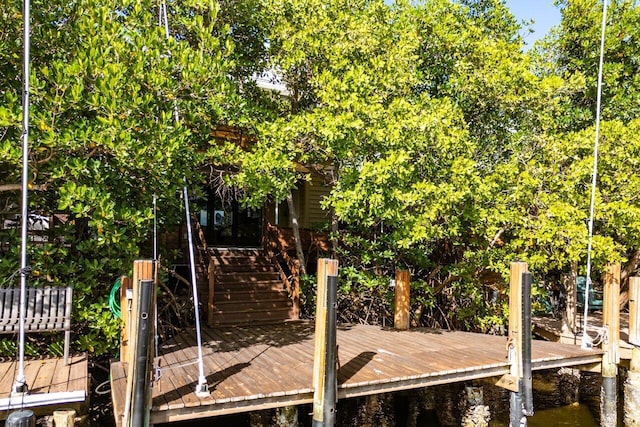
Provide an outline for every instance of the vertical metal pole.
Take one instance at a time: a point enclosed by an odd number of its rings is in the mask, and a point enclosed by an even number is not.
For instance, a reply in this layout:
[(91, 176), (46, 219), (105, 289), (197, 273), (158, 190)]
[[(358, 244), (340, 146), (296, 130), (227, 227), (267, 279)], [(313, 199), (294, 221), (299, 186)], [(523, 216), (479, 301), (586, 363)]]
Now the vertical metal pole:
[(185, 178), (185, 184), (183, 191), (186, 215), (186, 221), (190, 262), (191, 277), (193, 297), (196, 332), (198, 355), (198, 361), (199, 377), (195, 392), (197, 396), (202, 397), (209, 396), (208, 385), (204, 374), (201, 331), (199, 311), (199, 305), (196, 274), (194, 249), (191, 224), (191, 218), (189, 206), (188, 195)]
[[(153, 258), (154, 264), (158, 259), (158, 251), (157, 228), (157, 197), (154, 193), (153, 198)], [(153, 274), (156, 274), (155, 270)]]
[(324, 427), (331, 427), (335, 426), (336, 416), (337, 390), (337, 359), (336, 355), (337, 345), (337, 270), (333, 276), (328, 270), (327, 281), (327, 323), (326, 356), (326, 366), (324, 386), (324, 405), (323, 409), (324, 417)]
[(152, 334), (152, 325), (154, 280), (142, 280), (140, 283), (140, 296), (138, 304), (138, 328), (136, 336), (136, 352), (134, 356), (134, 363), (136, 364), (132, 406), (131, 427), (137, 427), (148, 425), (150, 408), (149, 404), (149, 395), (150, 389), (149, 385), (150, 375), (150, 353)]
[[(527, 420), (523, 413), (523, 409), (522, 392), (510, 392), (510, 427), (516, 427), (527, 426)], [(522, 387), (522, 382), (523, 381), (519, 380), (519, 384), (520, 390)]]
[(28, 215), (28, 189), (29, 169), (28, 165), (29, 153), (29, 104), (30, 56), (30, 0), (23, 0), (23, 82), (22, 105), (23, 114), (22, 121), (22, 187), (21, 214), (21, 241), (20, 264), (20, 287), (19, 352), (18, 370), (12, 390), (13, 394), (26, 392), (26, 381), (24, 367), (24, 352), (25, 330), (24, 320), (26, 308), (27, 264)]
[(532, 416), (534, 411), (533, 404), (532, 379), (531, 346), (531, 321), (531, 290), (532, 278), (531, 273), (525, 272), (522, 276), (523, 320), (522, 331), (523, 376), (522, 381), (523, 388), (522, 388), (524, 404), (523, 414), (527, 416)]

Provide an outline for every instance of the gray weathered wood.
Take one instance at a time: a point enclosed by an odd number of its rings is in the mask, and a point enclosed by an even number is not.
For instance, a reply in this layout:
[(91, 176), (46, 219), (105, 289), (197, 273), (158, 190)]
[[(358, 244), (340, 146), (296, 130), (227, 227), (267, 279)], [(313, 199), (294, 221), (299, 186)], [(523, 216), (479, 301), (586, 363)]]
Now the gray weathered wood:
[[(65, 365), (68, 361), (71, 326), (72, 292), (71, 287), (44, 287), (40, 288), (28, 288), (26, 298), (27, 303), (25, 313), (25, 332), (60, 331), (65, 331), (64, 355)], [(17, 333), (19, 329), (20, 301), (20, 288), (0, 288), (0, 333)]]

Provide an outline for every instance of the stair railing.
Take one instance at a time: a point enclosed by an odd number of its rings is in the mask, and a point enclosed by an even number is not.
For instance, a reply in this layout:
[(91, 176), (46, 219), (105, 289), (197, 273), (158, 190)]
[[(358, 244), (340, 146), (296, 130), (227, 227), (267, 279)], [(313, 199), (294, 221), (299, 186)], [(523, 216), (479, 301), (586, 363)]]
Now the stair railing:
[[(293, 310), (293, 315), (296, 319), (299, 315), (300, 287), (300, 261), (296, 258), (289, 256), (280, 238), (280, 234), (278, 228), (268, 223), (265, 226), (264, 240), (263, 242), (266, 254), (278, 272), (280, 277), (283, 282), (292, 302)], [(289, 274), (285, 271), (285, 266), (287, 270)]]
[(197, 258), (202, 267), (207, 266), (208, 286), (208, 293), (206, 315), (207, 313), (207, 322), (209, 326), (213, 326), (214, 316), (214, 299), (215, 277), (216, 273), (214, 260), (209, 251), (208, 248), (204, 231), (196, 215), (192, 215), (192, 223), (195, 234), (195, 240), (197, 251), (198, 251)]

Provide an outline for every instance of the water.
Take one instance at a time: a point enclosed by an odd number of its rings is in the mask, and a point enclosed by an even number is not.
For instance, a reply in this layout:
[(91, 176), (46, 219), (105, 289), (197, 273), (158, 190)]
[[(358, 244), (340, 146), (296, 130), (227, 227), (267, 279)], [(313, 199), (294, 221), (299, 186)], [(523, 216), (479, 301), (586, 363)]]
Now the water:
[(597, 427), (598, 425), (596, 421), (587, 407), (583, 405), (571, 405), (573, 406), (562, 407), (540, 411), (528, 420), (528, 425), (532, 427), (564, 426), (569, 427), (575, 426), (578, 427)]
[[(592, 415), (588, 407), (584, 405), (570, 405), (561, 407), (536, 411), (532, 417), (528, 417), (528, 427), (597, 427), (598, 424)], [(497, 420), (490, 423), (490, 427), (504, 427), (508, 426), (508, 420)]]

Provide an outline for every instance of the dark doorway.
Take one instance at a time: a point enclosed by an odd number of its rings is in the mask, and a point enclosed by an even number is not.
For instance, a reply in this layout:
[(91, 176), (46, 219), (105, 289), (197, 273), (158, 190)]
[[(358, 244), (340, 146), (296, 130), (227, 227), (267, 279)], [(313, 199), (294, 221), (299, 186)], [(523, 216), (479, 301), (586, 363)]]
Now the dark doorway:
[(223, 200), (210, 190), (208, 193), (208, 198), (205, 209), (200, 212), (200, 222), (209, 245), (216, 246), (249, 247), (255, 247), (259, 246), (261, 242), (262, 216), (262, 209), (258, 209), (242, 208), (236, 199), (227, 200)]

